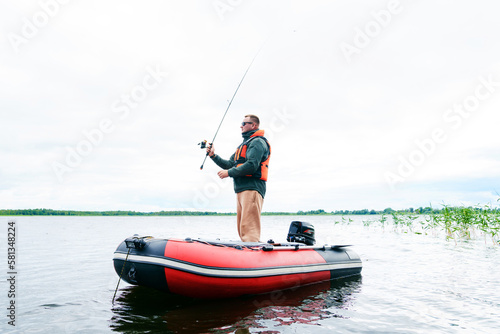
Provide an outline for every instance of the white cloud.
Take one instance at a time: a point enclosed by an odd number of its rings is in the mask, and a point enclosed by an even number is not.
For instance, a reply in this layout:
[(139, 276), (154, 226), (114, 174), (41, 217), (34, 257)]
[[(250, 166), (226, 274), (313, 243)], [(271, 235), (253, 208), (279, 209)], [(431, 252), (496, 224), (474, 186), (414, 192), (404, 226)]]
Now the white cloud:
[[(315, 2), (245, 2), (224, 14), (224, 21), (210, 3), (149, 1), (144, 3), (125, 1), (67, 3), (16, 52), (6, 37), (0, 47), (0, 100), (1, 208), (45, 207), (90, 210), (123, 209), (150, 210), (174, 208), (213, 210), (235, 210), (231, 181), (213, 178), (218, 168), (208, 160), (204, 171), (198, 170), (205, 153), (195, 145), (204, 138), (210, 141), (243, 74), (258, 49), (262, 48), (240, 89), (221, 128), (215, 144), (219, 154), (228, 159), (240, 140), (239, 122), (246, 113), (257, 113), (272, 139), (273, 153), (265, 210), (347, 209), (419, 206), (435, 200), (472, 202), (488, 198), (499, 186), (496, 127), (499, 121), (500, 88), (455, 130), (442, 120), (445, 111), (474, 92), (479, 77), (491, 75), (500, 82), (497, 6), (492, 3), (400, 1), (403, 9), (349, 64), (339, 49), (339, 43), (352, 41), (356, 27), (362, 27), (373, 18), (372, 12), (387, 8), (388, 1)], [(392, 192), (383, 174), (398, 167), (398, 156), (407, 156), (417, 147), (414, 141), (426, 139), (436, 127), (442, 127), (449, 137)], [(55, 161), (64, 162), (68, 147), (74, 148), (86, 138), (83, 132), (96, 128), (106, 117), (113, 121), (114, 128), (60, 184), (50, 165)], [(125, 120), (112, 110), (113, 103), (142, 83), (148, 67), (158, 67), (168, 74), (159, 87), (149, 92)], [(39, 4), (28, 6), (9, 1), (0, 14), (4, 34), (22, 32), (24, 18), (31, 19), (40, 8)], [(212, 190), (202, 206), (197, 195)], [(278, 110), (285, 110), (290, 119), (280, 118)]]

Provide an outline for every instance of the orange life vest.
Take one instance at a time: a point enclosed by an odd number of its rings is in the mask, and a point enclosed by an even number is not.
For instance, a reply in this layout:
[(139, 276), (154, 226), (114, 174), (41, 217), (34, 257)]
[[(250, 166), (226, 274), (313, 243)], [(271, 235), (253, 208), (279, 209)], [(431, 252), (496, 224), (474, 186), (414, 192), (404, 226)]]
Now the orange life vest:
[(260, 167), (254, 173), (250, 175), (245, 175), (248, 177), (254, 177), (267, 182), (269, 164), (271, 153), (271, 149), (270, 145), (268, 141), (264, 136), (264, 130), (258, 130), (247, 140), (240, 145), (237, 149), (234, 158), (235, 163), (236, 161), (236, 167), (240, 166), (246, 162), (246, 153), (249, 143), (253, 140), (257, 138), (263, 139), (266, 143), (269, 149), (269, 155), (263, 157), (263, 159), (260, 163)]

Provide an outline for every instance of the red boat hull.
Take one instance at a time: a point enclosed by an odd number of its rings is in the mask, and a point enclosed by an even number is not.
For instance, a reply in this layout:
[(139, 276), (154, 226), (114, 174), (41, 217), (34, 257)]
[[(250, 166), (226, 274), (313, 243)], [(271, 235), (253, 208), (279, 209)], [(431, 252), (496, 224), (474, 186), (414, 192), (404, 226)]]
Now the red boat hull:
[(181, 295), (200, 298), (225, 298), (253, 294), (258, 294), (295, 287), (342, 277), (357, 275), (361, 272), (361, 260), (353, 251), (344, 247), (315, 248), (290, 244), (280, 247), (276, 246), (265, 247), (265, 244), (239, 243), (224, 244), (220, 243), (209, 243), (201, 240), (157, 239), (147, 239), (142, 249), (128, 248), (124, 241), (115, 251), (114, 262), (115, 270), (124, 280), (132, 284), (148, 286)]

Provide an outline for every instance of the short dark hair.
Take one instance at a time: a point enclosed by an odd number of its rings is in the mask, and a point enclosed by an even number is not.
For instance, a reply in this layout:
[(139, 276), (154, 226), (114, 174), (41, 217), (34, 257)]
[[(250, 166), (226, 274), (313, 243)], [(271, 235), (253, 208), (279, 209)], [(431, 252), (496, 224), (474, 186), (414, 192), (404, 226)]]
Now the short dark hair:
[(258, 117), (256, 115), (250, 114), (249, 115), (245, 115), (245, 117), (249, 117), (253, 123), (254, 122), (258, 126), (260, 125), (260, 121)]

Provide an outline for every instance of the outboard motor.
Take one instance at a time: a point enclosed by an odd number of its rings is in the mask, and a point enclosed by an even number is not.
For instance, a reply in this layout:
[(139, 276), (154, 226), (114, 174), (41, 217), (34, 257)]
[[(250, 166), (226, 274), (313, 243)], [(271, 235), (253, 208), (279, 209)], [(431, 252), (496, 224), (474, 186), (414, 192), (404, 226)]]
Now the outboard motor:
[(315, 245), (314, 230), (314, 226), (310, 223), (298, 221), (293, 221), (290, 226), (289, 231), (287, 238), (287, 241), (292, 242), (296, 242), (303, 243), (307, 245)]

